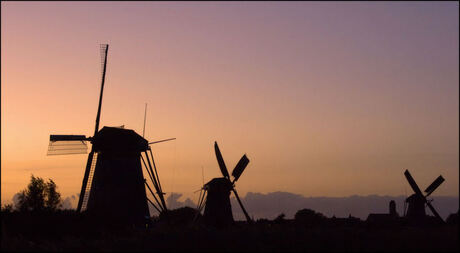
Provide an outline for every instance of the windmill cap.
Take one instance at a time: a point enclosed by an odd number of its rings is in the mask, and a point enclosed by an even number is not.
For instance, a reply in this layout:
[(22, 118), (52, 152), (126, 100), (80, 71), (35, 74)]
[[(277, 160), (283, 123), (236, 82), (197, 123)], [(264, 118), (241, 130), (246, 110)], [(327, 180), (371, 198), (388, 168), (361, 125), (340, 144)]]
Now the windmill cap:
[(148, 141), (142, 137), (133, 130), (114, 127), (108, 127), (104, 126), (93, 138), (92, 143), (96, 152), (113, 152), (117, 153), (132, 152), (140, 152), (148, 150)]
[(208, 188), (219, 188), (226, 189), (230, 190), (233, 186), (231, 182), (227, 178), (223, 177), (218, 177), (220, 178), (215, 178), (211, 180), (207, 183), (204, 186)]

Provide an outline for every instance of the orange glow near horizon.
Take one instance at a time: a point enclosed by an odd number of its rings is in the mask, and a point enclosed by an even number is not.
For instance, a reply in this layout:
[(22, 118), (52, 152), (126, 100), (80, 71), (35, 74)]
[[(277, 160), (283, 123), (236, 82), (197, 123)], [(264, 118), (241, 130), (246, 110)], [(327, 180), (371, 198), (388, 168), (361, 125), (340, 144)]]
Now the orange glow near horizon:
[(1, 107), (1, 204), (10, 202), (13, 195), (26, 187), (31, 174), (55, 181), (63, 197), (79, 193), (88, 155), (46, 156), (49, 134), (93, 134), (100, 87), (100, 66), (99, 43), (109, 43), (107, 72), (100, 127), (124, 125), (142, 135), (145, 103), (148, 103), (145, 137), (150, 141), (174, 137), (178, 140), (152, 145), (163, 188), (167, 193), (177, 192), (196, 201), (199, 195), (192, 193), (202, 186), (202, 166), (206, 182), (220, 175), (212, 143), (218, 141), (227, 167), (231, 170), (245, 152), (251, 162), (236, 184), (241, 197), (250, 192), (288, 191), (306, 196), (401, 195), (412, 193), (403, 175), (404, 169), (409, 169), (421, 188), (427, 187), (441, 173), (446, 180), (435, 194), (459, 196), (459, 78), (458, 3), (292, 3), (273, 2), (229, 3), (80, 2), (2, 2), (1, 17), (2, 34)]

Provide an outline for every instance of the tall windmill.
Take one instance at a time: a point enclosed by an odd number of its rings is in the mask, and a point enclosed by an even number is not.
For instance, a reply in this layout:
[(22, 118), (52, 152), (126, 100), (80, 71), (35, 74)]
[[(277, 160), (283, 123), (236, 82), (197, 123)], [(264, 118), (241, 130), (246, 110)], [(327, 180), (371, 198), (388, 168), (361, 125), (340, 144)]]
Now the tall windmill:
[(433, 201), (426, 198), (433, 193), (445, 180), (441, 175), (432, 182), (424, 191), (427, 194), (423, 195), (423, 194), (415, 181), (408, 170), (405, 170), (404, 174), (408, 182), (412, 189), (413, 189), (414, 193), (405, 200), (409, 204), (407, 212), (406, 217), (410, 218), (419, 219), (423, 219), (425, 216), (425, 205), (428, 206), (431, 211), (438, 221), (442, 223), (446, 223), (444, 221), (435, 209), (431, 203)]
[(205, 210), (203, 216), (205, 223), (217, 226), (226, 226), (233, 222), (233, 219), (229, 197), (231, 192), (233, 192), (248, 222), (253, 223), (242, 203), (235, 188), (235, 182), (239, 179), (249, 162), (249, 160), (246, 155), (241, 158), (235, 167), (232, 172), (233, 180), (231, 179), (219, 148), (216, 141), (214, 145), (216, 155), (220, 170), (223, 176), (222, 178), (214, 178), (203, 186), (204, 191), (199, 198), (199, 206), (198, 208), (200, 211), (206, 195)]
[[(55, 155), (76, 154), (87, 153), (87, 141), (92, 141), (92, 138), (84, 135), (50, 135), (50, 141), (47, 155)], [(91, 150), (88, 156), (87, 163), (82, 184), (77, 210), (79, 212), (86, 207), (89, 195), (89, 191), (91, 186), (91, 179), (89, 185), (87, 180), (92, 178), (93, 174), (97, 159), (97, 154), (94, 150), (94, 145), (92, 145)], [(107, 63), (107, 59), (109, 44), (101, 44), (100, 46), (102, 74), (100, 95), (95, 125), (94, 136), (98, 133), (101, 111), (102, 101), (105, 79)]]
[[(167, 210), (157, 171), (151, 150), (150, 145), (157, 142), (150, 143), (132, 130), (121, 127), (104, 127), (99, 131), (99, 125), (107, 62), (108, 45), (104, 44), (100, 46), (102, 63), (102, 80), (94, 134), (91, 138), (84, 135), (50, 135), (50, 141), (47, 155), (80, 154), (87, 152), (87, 141), (91, 142), (92, 146), (87, 161), (77, 208), (77, 212), (87, 211), (109, 217), (141, 221), (145, 216), (149, 216), (147, 200), (160, 212)], [(143, 176), (142, 165), (148, 173), (156, 193), (153, 192)], [(146, 186), (152, 193), (157, 205), (147, 198), (145, 190)]]

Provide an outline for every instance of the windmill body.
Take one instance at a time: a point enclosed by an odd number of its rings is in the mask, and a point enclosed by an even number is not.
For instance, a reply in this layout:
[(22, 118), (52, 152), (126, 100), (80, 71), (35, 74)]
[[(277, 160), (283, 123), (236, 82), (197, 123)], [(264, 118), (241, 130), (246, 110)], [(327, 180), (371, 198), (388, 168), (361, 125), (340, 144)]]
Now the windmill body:
[(417, 194), (413, 194), (405, 200), (407, 204), (408, 202), (408, 207), (406, 215), (406, 217), (411, 218), (418, 219), (423, 218), (426, 216), (425, 207), (425, 200)]
[(225, 227), (230, 225), (234, 222), (230, 201), (230, 194), (233, 187), (232, 183), (225, 177), (215, 178), (211, 180), (206, 184), (204, 186), (207, 192), (206, 204), (203, 217), (204, 217), (204, 222), (205, 224), (217, 227)]
[(140, 223), (144, 221), (144, 218), (149, 216), (141, 162), (141, 153), (149, 150), (148, 141), (143, 138), (132, 130), (112, 127), (103, 127), (93, 138), (92, 142), (94, 150), (97, 154), (97, 159), (92, 180), (86, 211), (91, 214), (115, 220), (122, 220), (133, 223)]

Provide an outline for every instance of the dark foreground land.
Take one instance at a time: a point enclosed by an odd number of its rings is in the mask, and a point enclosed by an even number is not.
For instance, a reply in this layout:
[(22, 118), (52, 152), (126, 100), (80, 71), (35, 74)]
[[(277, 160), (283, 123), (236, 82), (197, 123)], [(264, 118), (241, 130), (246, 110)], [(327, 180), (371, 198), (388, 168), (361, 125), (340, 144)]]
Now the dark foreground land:
[(351, 225), (341, 224), (321, 226), (315, 225), (298, 224), (292, 220), (258, 222), (252, 225), (239, 223), (232, 227), (224, 230), (208, 228), (198, 224), (194, 226), (186, 225), (182, 223), (166, 221), (156, 221), (149, 227), (121, 227), (112, 222), (100, 223), (73, 212), (61, 212), (49, 214), (14, 213), (2, 213), (1, 251), (8, 251), (284, 251), (388, 251), (393, 252), (400, 251), (435, 252), (443, 251), (455, 252), (459, 251), (458, 225), (430, 226), (387, 226), (371, 227), (363, 223)]

